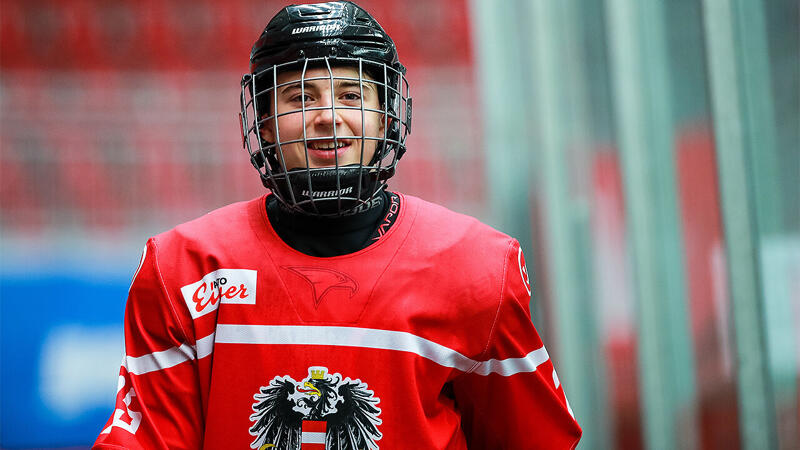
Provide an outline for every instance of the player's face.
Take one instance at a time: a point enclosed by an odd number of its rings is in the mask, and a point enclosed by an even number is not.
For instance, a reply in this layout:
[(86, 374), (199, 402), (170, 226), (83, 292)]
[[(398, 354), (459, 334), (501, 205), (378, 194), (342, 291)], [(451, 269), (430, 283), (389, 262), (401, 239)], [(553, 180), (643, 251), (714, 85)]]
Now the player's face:
[[(338, 77), (359, 78), (358, 69), (349, 67), (333, 67), (330, 72), (323, 67), (306, 70), (304, 88), (301, 93), (300, 81), (277, 88), (278, 133), (276, 133), (273, 119), (266, 120), (261, 129), (262, 137), (268, 141), (276, 143), (276, 136), (283, 142), (300, 139), (301, 142), (280, 145), (287, 170), (306, 167), (306, 147), (302, 141), (304, 133), (307, 141), (308, 167), (314, 168), (335, 166), (338, 158), (338, 166), (363, 163), (367, 164), (371, 161), (379, 141), (374, 139), (360, 139), (361, 136), (382, 138), (384, 130), (384, 114), (372, 111), (364, 111), (362, 118), (361, 102), (364, 108), (380, 109), (378, 85), (364, 81), (361, 88), (358, 81), (337, 79)], [(280, 73), (277, 78), (278, 85), (302, 78), (302, 71)], [(331, 72), (334, 78), (332, 90), (330, 77)], [(334, 143), (334, 127), (338, 147)], [(325, 77), (316, 81), (308, 78)], [(302, 111), (303, 104), (306, 109), (304, 118)], [(364, 73), (363, 79), (372, 79)], [(307, 108), (322, 108), (314, 111)], [(344, 109), (351, 106), (358, 109)], [(336, 107), (335, 114), (332, 105)]]

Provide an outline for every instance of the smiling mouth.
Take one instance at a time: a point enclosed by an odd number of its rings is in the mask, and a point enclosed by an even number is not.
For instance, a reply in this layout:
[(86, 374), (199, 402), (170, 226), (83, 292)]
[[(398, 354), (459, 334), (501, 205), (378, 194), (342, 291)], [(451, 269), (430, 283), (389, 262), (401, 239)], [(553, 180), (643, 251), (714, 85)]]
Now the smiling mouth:
[(335, 149), (340, 149), (346, 147), (350, 145), (350, 140), (342, 139), (337, 139), (336, 141), (332, 140), (324, 140), (312, 141), (308, 143), (308, 148), (312, 150), (323, 151), (332, 151)]
[(337, 139), (335, 143), (333, 140), (321, 140), (308, 142), (307, 147), (310, 156), (318, 160), (333, 161), (343, 156), (351, 147), (351, 140), (347, 139)]

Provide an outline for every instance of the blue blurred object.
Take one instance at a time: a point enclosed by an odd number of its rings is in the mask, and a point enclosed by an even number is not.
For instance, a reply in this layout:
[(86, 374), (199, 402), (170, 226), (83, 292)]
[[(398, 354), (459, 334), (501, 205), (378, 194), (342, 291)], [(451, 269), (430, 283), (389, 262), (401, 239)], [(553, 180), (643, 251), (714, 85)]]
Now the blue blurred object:
[(26, 274), (2, 272), (0, 276), (0, 448), (35, 448), (91, 445), (112, 412), (123, 345), (122, 322), (131, 273), (73, 273), (65, 275), (61, 266), (47, 273), (40, 271)]

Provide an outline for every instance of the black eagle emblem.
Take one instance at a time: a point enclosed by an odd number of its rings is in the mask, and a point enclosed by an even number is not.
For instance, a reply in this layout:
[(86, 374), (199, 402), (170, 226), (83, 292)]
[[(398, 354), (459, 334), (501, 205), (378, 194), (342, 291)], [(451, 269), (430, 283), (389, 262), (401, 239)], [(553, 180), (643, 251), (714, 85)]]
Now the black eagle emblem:
[(253, 449), (270, 448), (285, 450), (300, 450), (304, 438), (313, 435), (322, 436), (318, 433), (304, 433), (306, 424), (322, 424), (326, 450), (357, 450), (378, 449), (376, 442), (383, 437), (377, 426), (381, 424), (379, 400), (365, 383), (358, 379), (343, 378), (339, 373), (329, 375), (327, 367), (309, 367), (309, 376), (298, 382), (288, 376), (277, 376), (266, 386), (262, 386), (254, 396), (253, 413), (250, 418), (254, 423), (249, 431), (255, 438), (251, 445)]

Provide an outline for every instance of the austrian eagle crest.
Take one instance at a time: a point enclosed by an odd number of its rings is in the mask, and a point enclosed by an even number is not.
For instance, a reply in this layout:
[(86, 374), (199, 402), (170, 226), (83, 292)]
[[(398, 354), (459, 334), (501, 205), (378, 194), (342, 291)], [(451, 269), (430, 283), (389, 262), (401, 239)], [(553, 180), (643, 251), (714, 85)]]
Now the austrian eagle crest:
[(381, 412), (377, 405), (380, 401), (363, 381), (344, 378), (338, 373), (329, 374), (327, 367), (313, 366), (308, 368), (308, 376), (298, 382), (289, 376), (277, 376), (266, 386), (262, 386), (254, 396), (253, 413), (250, 418), (254, 423), (249, 431), (255, 438), (250, 447), (256, 449), (268, 448), (299, 450), (304, 443), (323, 444), (326, 450), (349, 450), (378, 449), (376, 442), (383, 436), (377, 427), (383, 422), (378, 417)]

